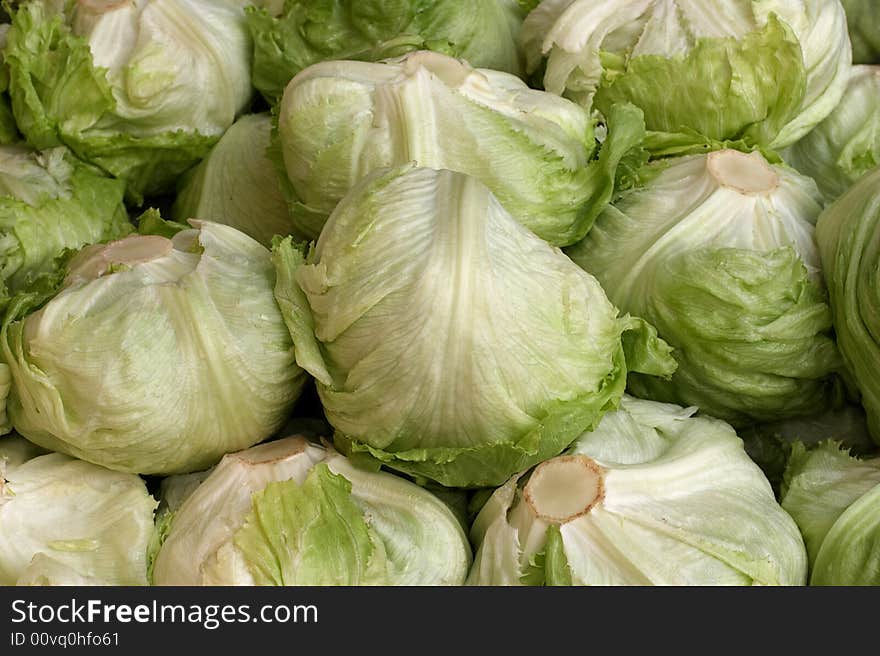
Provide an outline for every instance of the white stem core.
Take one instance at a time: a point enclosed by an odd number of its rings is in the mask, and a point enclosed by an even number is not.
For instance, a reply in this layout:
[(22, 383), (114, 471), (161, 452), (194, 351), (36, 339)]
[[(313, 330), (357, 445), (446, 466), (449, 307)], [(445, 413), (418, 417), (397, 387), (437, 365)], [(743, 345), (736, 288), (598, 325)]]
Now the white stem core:
[(590, 458), (582, 455), (556, 457), (541, 464), (535, 469), (524, 489), (524, 497), (527, 503), (539, 518), (555, 523), (565, 523), (589, 512), (604, 496), (603, 469)]
[(405, 56), (402, 62), (403, 71), (406, 76), (411, 77), (423, 68), (434, 74), (449, 86), (455, 88), (463, 85), (474, 72), (471, 67), (454, 58), (431, 51), (416, 51)]
[(707, 157), (708, 161), (707, 166), (709, 172), (720, 185), (746, 195), (766, 194), (776, 189), (779, 183), (778, 175), (760, 153), (754, 152), (747, 154), (733, 150), (723, 150), (710, 153)]
[(267, 463), (283, 461), (297, 456), (305, 451), (309, 444), (306, 438), (299, 436), (293, 436), (258, 445), (236, 453), (228, 454), (228, 458), (236, 460), (246, 465), (258, 465)]
[(81, 250), (71, 262), (68, 277), (70, 279), (79, 279), (94, 280), (106, 274), (113, 265), (120, 265), (131, 266), (155, 260), (170, 254), (174, 247), (172, 241), (164, 237), (155, 235), (132, 235), (105, 245), (97, 245), (89, 246)]
[(96, 13), (106, 13), (120, 8), (130, 4), (130, 0), (78, 0), (78, 5), (84, 9)]

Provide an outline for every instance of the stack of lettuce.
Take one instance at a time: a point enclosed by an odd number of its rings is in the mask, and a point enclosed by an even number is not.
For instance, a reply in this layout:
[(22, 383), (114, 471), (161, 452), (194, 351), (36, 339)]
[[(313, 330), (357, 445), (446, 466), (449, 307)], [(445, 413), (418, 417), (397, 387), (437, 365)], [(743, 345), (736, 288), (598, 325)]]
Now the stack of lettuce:
[(693, 0), (368, 0), (25, 0), (5, 6), (9, 23), (0, 27), (0, 431), (0, 570), (0, 585), (873, 585), (880, 581), (877, 551), (880, 421), (880, 93), (876, 23), (869, 0), (724, 0), (707, 9)]

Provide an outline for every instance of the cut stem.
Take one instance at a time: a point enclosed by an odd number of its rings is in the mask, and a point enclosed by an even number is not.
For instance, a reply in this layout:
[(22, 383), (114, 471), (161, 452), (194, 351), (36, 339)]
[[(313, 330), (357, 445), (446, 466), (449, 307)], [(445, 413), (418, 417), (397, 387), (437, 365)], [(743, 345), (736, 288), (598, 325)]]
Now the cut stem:
[(604, 498), (604, 478), (602, 468), (590, 458), (582, 455), (556, 457), (541, 464), (535, 469), (524, 489), (524, 499), (536, 516), (546, 521), (560, 524), (568, 522), (587, 513)]
[(114, 267), (120, 265), (129, 267), (161, 258), (171, 253), (174, 247), (172, 241), (164, 237), (155, 235), (132, 235), (105, 245), (94, 245), (83, 248), (70, 263), (68, 278), (94, 280), (104, 275)]
[(78, 0), (78, 5), (83, 9), (98, 14), (107, 13), (118, 9), (130, 4), (130, 0)]
[(746, 195), (753, 195), (766, 194), (776, 189), (779, 183), (779, 178), (777, 174), (760, 153), (754, 152), (747, 154), (734, 150), (729, 149), (714, 152), (707, 155), (707, 167), (711, 175), (721, 186)]
[(474, 74), (474, 70), (469, 66), (456, 59), (430, 51), (417, 51), (405, 56), (402, 61), (403, 70), (405, 75), (413, 77), (420, 69), (424, 68), (440, 78), (444, 83), (453, 88), (461, 86)]
[(270, 463), (278, 463), (295, 457), (304, 452), (309, 445), (308, 439), (301, 436), (292, 436), (282, 439), (276, 440), (255, 446), (239, 452), (231, 453), (227, 457), (248, 466), (252, 466)]

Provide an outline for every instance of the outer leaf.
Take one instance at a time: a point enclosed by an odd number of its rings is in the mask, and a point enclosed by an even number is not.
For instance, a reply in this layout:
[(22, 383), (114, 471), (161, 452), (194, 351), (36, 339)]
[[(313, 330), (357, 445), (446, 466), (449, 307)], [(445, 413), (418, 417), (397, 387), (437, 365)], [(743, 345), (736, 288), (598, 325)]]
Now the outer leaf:
[(631, 382), (633, 394), (696, 405), (706, 412), (739, 425), (806, 414), (828, 406), (834, 399), (836, 382), (830, 375), (840, 367), (840, 357), (831, 334), (831, 315), (824, 290), (818, 282), (810, 278), (800, 259), (790, 247), (766, 253), (737, 249), (711, 249), (696, 251), (670, 260), (655, 278), (652, 298), (645, 313), (675, 350), (678, 367), (669, 382), (636, 376)]
[(301, 250), (294, 245), (292, 240), (289, 236), (273, 247), (272, 256), (276, 271), (276, 280), (274, 294), (289, 332), (293, 338), (297, 364), (302, 367), (323, 384), (332, 384), (332, 378), (326, 366), (320, 343), (315, 337), (314, 322), (306, 297), (295, 280), (298, 269), (305, 264), (305, 259)]
[(863, 177), (820, 216), (816, 232), (829, 293), (838, 345), (848, 370), (861, 395), (861, 401), (867, 413), (869, 429), (875, 442), (880, 443), (880, 380), (877, 376), (877, 363), (880, 359), (880, 279), (878, 275), (878, 254), (880, 250), (880, 167)]
[(823, 542), (814, 564), (810, 581), (811, 585), (852, 586), (856, 585), (873, 586), (880, 585), (880, 506), (880, 485), (877, 485), (847, 508), (831, 529)]
[(41, 276), (54, 274), (58, 267), (57, 258), (67, 249), (76, 249), (86, 244), (122, 237), (132, 230), (123, 204), (124, 184), (100, 174), (96, 169), (79, 163), (63, 147), (40, 152), (23, 146), (0, 147), (0, 270), (7, 293), (11, 295), (30, 289)]
[(845, 9), (848, 28), (852, 44), (854, 64), (880, 64), (880, 18), (877, 14), (875, 4), (870, 0), (842, 0), (842, 4)]
[(553, 525), (548, 528), (545, 562), (546, 574), (546, 581), (547, 585), (556, 586), (572, 586), (572, 575), (565, 552), (564, 541), (558, 526)]
[(644, 374), (668, 379), (676, 370), (677, 364), (672, 354), (673, 350), (666, 342), (658, 337), (656, 328), (644, 320), (636, 317), (624, 317), (626, 328), (622, 335), (622, 342), (628, 370), (633, 374)]
[(803, 100), (798, 112), (782, 130), (769, 146), (774, 149), (779, 149), (796, 142), (836, 109), (846, 88), (852, 61), (851, 45), (847, 34), (846, 15), (840, 2), (821, 0), (800, 0), (794, 3), (787, 0), (759, 0), (753, 3), (759, 23), (766, 24), (775, 15), (790, 26), (801, 46), (806, 74), (806, 86)]
[(877, 585), (880, 581), (880, 563), (878, 557), (880, 498), (880, 459), (859, 460), (849, 455), (839, 443), (828, 441), (809, 451), (801, 445), (795, 445), (786, 472), (782, 503), (798, 524), (807, 544), (812, 568), (810, 582), (814, 585)]
[(864, 456), (874, 451), (875, 446), (869, 435), (864, 410), (856, 404), (848, 403), (838, 408), (816, 414), (759, 424), (741, 433), (747, 453), (762, 469), (779, 496), (788, 459), (795, 444), (815, 445), (823, 441), (830, 440), (841, 443), (855, 455)]
[(851, 75), (843, 98), (834, 111), (807, 135), (788, 149), (784, 157), (795, 168), (814, 179), (828, 202), (832, 201), (842, 194), (863, 175), (880, 164), (880, 67), (857, 66), (852, 68)]
[(155, 235), (165, 237), (171, 239), (177, 234), (182, 231), (190, 229), (189, 225), (163, 219), (158, 209), (150, 208), (144, 212), (135, 219), (138, 234), (145, 235)]
[(324, 463), (315, 466), (301, 486), (294, 481), (272, 482), (254, 496), (253, 509), (235, 535), (234, 544), (245, 559), (257, 585), (353, 585), (385, 582), (381, 576), (383, 568), (371, 563), (373, 559), (384, 555), (381, 551), (377, 552), (362, 512), (351, 499), (351, 485), (344, 477), (333, 474)]
[(332, 451), (327, 460), (330, 470), (350, 481), (352, 489), (352, 501), (362, 510), (374, 539), (384, 552), (387, 582), (394, 585), (459, 585), (464, 581), (471, 563), (472, 555), (465, 533), (454, 511), (438, 495), (397, 476), (384, 472), (367, 471), (355, 466), (354, 462)]
[[(146, 585), (147, 546), (153, 531), (153, 511), (157, 503), (148, 493), (142, 480), (136, 476), (114, 472), (58, 453), (35, 457), (20, 463), (9, 462), (3, 467), (4, 458), (0, 456), (0, 557), (0, 583), (11, 586), (22, 576), (31, 584), (42, 575), (54, 580), (66, 569), (74, 583), (81, 584), (81, 577), (109, 585)], [(45, 568), (31, 561), (40, 553), (51, 559)]]
[(147, 581), (149, 585), (154, 585), (154, 573), (155, 561), (157, 556), (169, 534), (174, 516), (174, 511), (160, 509), (156, 514), (154, 531), (147, 548)]
[(523, 581), (523, 575), (532, 574), (536, 582), (543, 581), (545, 577), (543, 571), (521, 567), (520, 546), (516, 530), (508, 523), (508, 514), (516, 499), (519, 476), (513, 476), (493, 493), (478, 514), (471, 527), (470, 538), (476, 549), (473, 565), (468, 575), (467, 584), (482, 586), (515, 585), (526, 584), (532, 579), (528, 577)]
[(880, 484), (880, 461), (875, 459), (862, 461), (851, 456), (837, 442), (827, 441), (810, 450), (801, 444), (794, 444), (786, 469), (781, 498), (782, 505), (796, 521), (804, 537), (811, 563), (815, 563), (829, 533), (846, 510), (858, 500)]
[(736, 0), (714, 5), (709, 13), (704, 3), (691, 0), (634, 0), (623, 5), (613, 0), (546, 0), (526, 18), (521, 35), (530, 72), (540, 73), (545, 89), (574, 99), (587, 108), (595, 101), (602, 110), (623, 99), (643, 107), (648, 127), (665, 144), (647, 143), (647, 147), (668, 150), (670, 139), (679, 142), (679, 152), (690, 134), (691, 146), (744, 139), (748, 144), (780, 148), (793, 143), (834, 110), (841, 97), (852, 57), (841, 3), (822, 0)]
[(770, 145), (784, 126), (797, 111), (804, 95), (805, 76), (799, 43), (785, 25), (774, 19), (762, 30), (750, 33), (741, 38), (699, 40), (682, 58), (647, 54), (632, 59), (623, 71), (605, 71), (607, 81), (598, 91), (595, 98), (596, 108), (608, 113), (612, 104), (625, 101), (634, 103), (644, 111), (647, 129), (662, 133), (680, 133), (688, 128), (698, 134), (697, 143), (709, 140), (742, 139), (753, 145)]
[(516, 38), (524, 13), (517, 3), (507, 0), (488, 0), (484, 2), (403, 0), (384, 1), (370, 0), (323, 0), (313, 1), (293, 0), (286, 3), (280, 15), (273, 16), (265, 9), (247, 8), (248, 22), (254, 42), (253, 84), (272, 104), (279, 100), (289, 80), (306, 67), (325, 60), (356, 60), (373, 61), (398, 56), (413, 50), (428, 49), (468, 60), (475, 66), (518, 74), (522, 69)]
[(203, 161), (186, 174), (178, 186), (178, 194), (172, 209), (172, 215), (179, 221), (195, 218), (213, 221), (234, 227), (269, 247), (275, 235), (286, 236), (294, 230), (274, 165), (265, 152), (269, 145), (271, 126), (269, 114), (251, 114), (241, 118), (229, 128)]

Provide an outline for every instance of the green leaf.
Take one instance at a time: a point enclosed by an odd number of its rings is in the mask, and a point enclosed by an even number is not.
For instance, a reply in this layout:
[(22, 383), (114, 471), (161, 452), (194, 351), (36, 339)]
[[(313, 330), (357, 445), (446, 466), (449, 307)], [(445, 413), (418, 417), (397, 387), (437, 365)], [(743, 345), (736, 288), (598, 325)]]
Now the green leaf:
[(844, 193), (864, 175), (880, 165), (880, 67), (856, 66), (851, 69), (848, 85), (841, 101), (832, 113), (808, 134), (785, 151), (784, 156), (788, 163), (799, 171), (814, 178), (828, 204)]
[(14, 12), (12, 26), (7, 35), (7, 44), (4, 53), (10, 72), (10, 92), (13, 110), (20, 129), (30, 144), (42, 149), (63, 144), (61, 133), (76, 134), (106, 112), (113, 109), (115, 102), (103, 70), (94, 67), (88, 43), (85, 38), (75, 36), (65, 24), (61, 13), (53, 13), (43, 2), (29, 2), (22, 5)]
[(149, 208), (133, 220), (137, 226), (137, 233), (143, 235), (156, 235), (165, 237), (170, 239), (180, 231), (191, 229), (191, 226), (177, 222), (163, 219), (159, 210), (155, 208)]
[[(634, 57), (625, 68), (610, 67), (612, 60), (606, 56), (603, 81), (594, 98), (595, 106), (605, 114), (614, 103), (631, 102), (643, 109), (647, 128), (650, 132), (674, 134), (681, 145), (686, 143), (685, 134), (693, 135), (693, 145), (715, 141), (742, 140), (751, 145), (773, 145), (777, 134), (798, 112), (805, 94), (806, 76), (800, 45), (789, 27), (772, 14), (766, 25), (739, 38), (700, 38), (687, 53), (679, 56), (643, 55)], [(648, 147), (657, 143), (649, 140)]]
[[(541, 586), (545, 585), (547, 576), (546, 569), (546, 552), (542, 550), (531, 555), (528, 562), (519, 578), (519, 582), (523, 585), (528, 586)], [(551, 526), (548, 530), (548, 534), (553, 527)]]
[(184, 131), (175, 131), (147, 137), (119, 134), (110, 136), (62, 134), (62, 139), (78, 156), (100, 167), (113, 176), (126, 181), (126, 199), (134, 205), (142, 205), (144, 197), (160, 195), (172, 191), (180, 176), (208, 153), (220, 137)]
[(865, 412), (859, 405), (847, 403), (839, 408), (756, 425), (738, 433), (744, 442), (747, 453), (762, 469), (779, 497), (782, 490), (785, 470), (794, 444), (811, 446), (827, 440), (832, 440), (851, 450), (851, 454), (862, 456), (869, 454), (876, 448), (868, 432)]
[(880, 64), (880, 16), (878, 16), (876, 4), (873, 0), (842, 0), (842, 4), (846, 12), (847, 23), (852, 44), (854, 64)]
[(562, 535), (558, 525), (553, 524), (547, 528), (547, 540), (545, 550), (546, 584), (552, 586), (572, 586), (572, 575), (569, 567)]
[(366, 453), (393, 469), (415, 476), (423, 476), (449, 487), (474, 488), (500, 485), (514, 472), (524, 470), (560, 453), (582, 433), (593, 429), (605, 413), (614, 408), (625, 387), (626, 379), (622, 348), (615, 356), (615, 368), (597, 391), (569, 401), (550, 404), (544, 411), (535, 428), (521, 436), (517, 442), (498, 442), (466, 448), (442, 447), (421, 448), (395, 451), (386, 451), (357, 440), (339, 431), (334, 434), (334, 444), (345, 453)]
[(260, 585), (359, 585), (383, 582), (382, 560), (384, 552), (376, 548), (376, 542), (364, 519), (363, 513), (351, 498), (351, 484), (342, 476), (333, 474), (325, 463), (320, 463), (313, 468), (301, 486), (293, 480), (269, 483), (264, 490), (254, 495), (252, 511), (234, 537), (234, 543), (243, 555), (256, 583)]
[[(781, 505), (795, 520), (803, 535), (811, 563), (815, 564), (824, 550), (825, 567), (835, 567), (828, 561), (847, 556), (833, 544), (845, 538), (836, 525), (847, 514), (842, 526), (851, 525), (854, 541), (875, 532), (876, 494), (867, 505), (856, 506), (858, 501), (880, 486), (880, 459), (860, 460), (854, 457), (838, 442), (826, 441), (811, 449), (799, 443), (794, 443), (785, 472), (781, 495)], [(872, 518), (873, 525), (860, 525), (860, 516)], [(857, 567), (847, 576), (851, 578), (859, 576)], [(826, 549), (825, 543), (833, 533), (833, 538)], [(855, 510), (850, 515), (848, 509), (855, 506)]]
[(156, 558), (170, 532), (174, 516), (173, 512), (166, 511), (158, 514), (155, 521), (155, 527), (151, 538), (147, 548), (147, 581), (149, 585), (153, 585), (153, 571)]
[(305, 264), (302, 248), (295, 246), (291, 236), (275, 242), (272, 252), (272, 261), (275, 267), (276, 279), (274, 294), (284, 320), (293, 340), (297, 363), (323, 384), (332, 384), (332, 379), (325, 363), (320, 344), (315, 335), (314, 322), (307, 298), (295, 280), (297, 269)]
[(518, 5), (500, 0), (473, 2), (466, 0), (445, 0), (427, 3), (416, 0), (311, 0), (288, 0), (280, 17), (272, 17), (264, 8), (246, 7), (248, 26), (254, 41), (253, 84), (272, 105), (279, 100), (287, 84), (298, 72), (315, 63), (327, 60), (354, 60), (373, 61), (400, 56), (410, 51), (428, 49), (468, 60), (474, 66), (515, 73), (521, 72), (521, 61), (516, 38), (524, 13)]
[(862, 404), (867, 412), (869, 429), (875, 442), (880, 443), (880, 378), (877, 374), (877, 363), (880, 359), (880, 284), (877, 273), (880, 260), (880, 168), (865, 175), (835, 202), (826, 208), (817, 222), (816, 236), (822, 258), (824, 276), (827, 284), (837, 341), (849, 376), (860, 394)]
[(880, 586), (880, 485), (876, 485), (845, 510), (829, 531), (824, 540), (814, 563), (810, 580), (810, 585), (851, 586)]
[(58, 269), (58, 258), (67, 249), (77, 249), (84, 245), (123, 237), (132, 231), (123, 201), (124, 183), (104, 176), (96, 169), (78, 162), (63, 147), (41, 152), (16, 146), (0, 148), (0, 233), (3, 237), (0, 258), (3, 280), (10, 295), (43, 285), (37, 281), (41, 276), (52, 276)]
[(631, 378), (630, 387), (635, 395), (699, 406), (703, 411), (738, 425), (814, 412), (828, 407), (840, 396), (835, 387), (840, 383), (832, 376), (841, 366), (839, 353), (831, 335), (831, 313), (822, 284), (810, 277), (798, 254), (790, 246), (765, 253), (741, 249), (702, 249), (669, 260), (656, 276), (646, 315), (672, 347), (679, 366), (669, 381), (636, 375)]
[(643, 148), (645, 133), (643, 112), (632, 104), (613, 104), (606, 116), (607, 136), (601, 147), (598, 159), (593, 161), (587, 166), (584, 185), (584, 189), (588, 191), (588, 200), (582, 205), (582, 209), (575, 222), (568, 226), (558, 235), (553, 235), (548, 239), (553, 243), (565, 246), (578, 242), (589, 232), (597, 218), (613, 198), (616, 185), (624, 185), (646, 158)]
[(658, 336), (656, 328), (644, 320), (637, 317), (626, 316), (622, 319), (625, 329), (622, 335), (622, 345), (624, 350), (627, 370), (631, 373), (637, 373), (669, 379), (674, 373), (678, 365), (673, 355), (674, 349), (666, 342)]
[(715, 151), (728, 149), (735, 150), (745, 153), (756, 151), (760, 152), (769, 163), (777, 164), (782, 162), (781, 156), (775, 151), (765, 146), (755, 145), (744, 139), (729, 139), (720, 141), (706, 138), (695, 131), (690, 129), (685, 129), (681, 132), (676, 133), (647, 131), (643, 146), (654, 158), (679, 157), (688, 155), (703, 154)]

